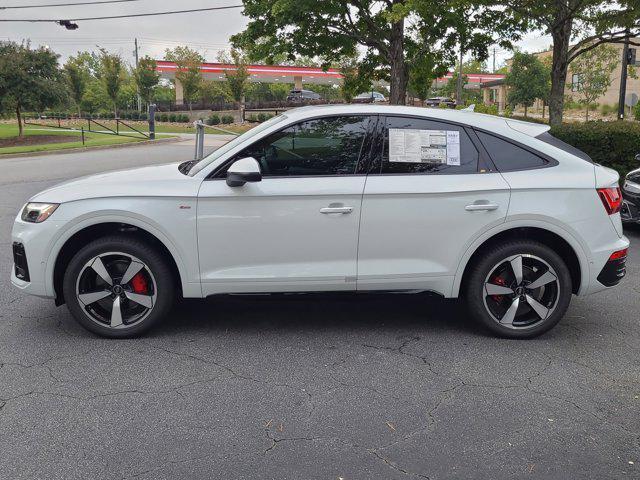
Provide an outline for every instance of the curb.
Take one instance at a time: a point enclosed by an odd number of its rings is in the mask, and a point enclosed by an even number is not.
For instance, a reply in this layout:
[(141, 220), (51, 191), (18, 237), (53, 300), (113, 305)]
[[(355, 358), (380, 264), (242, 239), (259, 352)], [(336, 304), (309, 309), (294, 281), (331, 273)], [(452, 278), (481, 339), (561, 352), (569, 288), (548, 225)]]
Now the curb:
[(0, 160), (5, 159), (17, 158), (24, 157), (41, 156), (70, 153), (76, 153), (86, 151), (113, 149), (129, 147), (134, 147), (144, 145), (164, 143), (170, 143), (184, 141), (184, 139), (180, 137), (172, 137), (170, 138), (161, 138), (154, 140), (148, 140), (110, 145), (103, 145), (84, 147), (78, 147), (46, 151), (28, 152), (4, 154), (0, 154)]

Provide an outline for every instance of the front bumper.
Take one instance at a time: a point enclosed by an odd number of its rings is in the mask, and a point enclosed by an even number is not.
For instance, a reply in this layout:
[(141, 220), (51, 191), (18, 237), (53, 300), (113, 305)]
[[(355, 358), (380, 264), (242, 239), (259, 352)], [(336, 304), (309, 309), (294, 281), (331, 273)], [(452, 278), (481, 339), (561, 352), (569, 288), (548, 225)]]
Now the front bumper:
[(14, 247), (14, 255), (11, 273), (11, 281), (13, 285), (24, 293), (41, 297), (53, 298), (54, 294), (52, 284), (47, 284), (45, 274), (48, 259), (51, 249), (53, 240), (61, 224), (58, 218), (50, 218), (39, 224), (24, 222), (18, 217), (15, 221), (13, 226), (11, 240)]

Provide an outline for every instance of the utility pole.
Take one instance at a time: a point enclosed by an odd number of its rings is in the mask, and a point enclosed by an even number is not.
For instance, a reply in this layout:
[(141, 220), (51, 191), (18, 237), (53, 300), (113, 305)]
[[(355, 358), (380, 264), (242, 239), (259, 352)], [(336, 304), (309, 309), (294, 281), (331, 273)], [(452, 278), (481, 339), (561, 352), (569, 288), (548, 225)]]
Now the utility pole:
[(618, 119), (623, 121), (625, 113), (625, 102), (626, 92), (627, 74), (630, 50), (629, 49), (629, 28), (626, 31), (627, 36), (624, 44), (622, 56), (621, 78), (620, 81), (619, 102), (618, 109)]
[(492, 73), (495, 73), (496, 69), (496, 48), (494, 45), (493, 50), (493, 64)]
[(463, 51), (462, 42), (460, 43), (459, 64), (458, 75), (456, 89), (456, 104), (462, 104), (462, 88), (463, 90), (462, 73)]
[[(135, 65), (137, 71), (138, 65), (138, 45), (137, 38), (135, 38), (134, 41), (135, 48), (134, 52), (135, 60)], [(141, 112), (141, 99), (138, 86), (136, 84), (137, 96), (137, 100), (138, 112)]]

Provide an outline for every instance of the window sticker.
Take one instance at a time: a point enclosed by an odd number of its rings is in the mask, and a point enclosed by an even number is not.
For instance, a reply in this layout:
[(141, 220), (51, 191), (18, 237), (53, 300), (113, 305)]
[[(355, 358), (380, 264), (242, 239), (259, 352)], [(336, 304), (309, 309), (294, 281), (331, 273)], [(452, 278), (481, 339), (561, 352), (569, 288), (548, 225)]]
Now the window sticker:
[(389, 161), (401, 163), (421, 163), (442, 164), (460, 166), (460, 138), (459, 131), (404, 129), (393, 129), (389, 130)]

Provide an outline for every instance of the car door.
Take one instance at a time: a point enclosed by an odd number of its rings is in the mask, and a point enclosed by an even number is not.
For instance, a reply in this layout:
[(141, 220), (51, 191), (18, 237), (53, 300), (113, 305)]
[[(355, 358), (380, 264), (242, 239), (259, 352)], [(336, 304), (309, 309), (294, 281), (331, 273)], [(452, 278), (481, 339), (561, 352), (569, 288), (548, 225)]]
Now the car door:
[(480, 234), (505, 220), (510, 196), (509, 187), (500, 174), (494, 171), (474, 132), (460, 125), (424, 118), (388, 116), (379, 123), (377, 135), (381, 144), (366, 183), (363, 199), (358, 258), (358, 290), (387, 289), (413, 289), (432, 290), (449, 297), (460, 258), (470, 245)]
[[(364, 164), (370, 118), (366, 116), (331, 116), (312, 119), (288, 126), (247, 147), (210, 178), (204, 181), (199, 191), (198, 210), (198, 229), (199, 257), (203, 295), (230, 292), (252, 292), (354, 290), (356, 285), (357, 245), (361, 203), (366, 175)], [(234, 161), (246, 157), (254, 157), (260, 165), (263, 180), (231, 188), (225, 181), (226, 169)]]

